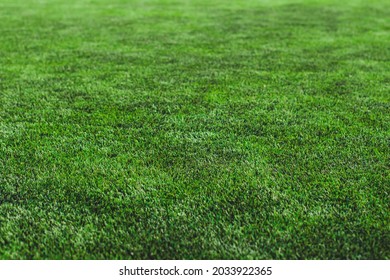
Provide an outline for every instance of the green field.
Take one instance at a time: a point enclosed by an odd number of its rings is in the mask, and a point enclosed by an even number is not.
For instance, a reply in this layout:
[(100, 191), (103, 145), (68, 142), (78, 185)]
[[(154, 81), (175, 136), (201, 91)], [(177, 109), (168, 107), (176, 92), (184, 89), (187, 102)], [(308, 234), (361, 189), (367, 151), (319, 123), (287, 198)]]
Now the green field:
[(20, 0), (0, 0), (0, 259), (390, 259), (390, 1), (278, 0)]

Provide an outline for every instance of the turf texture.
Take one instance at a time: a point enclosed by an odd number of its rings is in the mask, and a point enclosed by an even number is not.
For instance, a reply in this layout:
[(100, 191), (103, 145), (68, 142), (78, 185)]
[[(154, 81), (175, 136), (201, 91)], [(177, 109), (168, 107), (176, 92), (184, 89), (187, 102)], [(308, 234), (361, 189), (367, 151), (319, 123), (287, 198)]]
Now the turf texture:
[(0, 0), (0, 259), (390, 259), (389, 197), (390, 177), (390, 2), (383, 0), (362, 1), (302, 0), (291, 1), (239, 0)]

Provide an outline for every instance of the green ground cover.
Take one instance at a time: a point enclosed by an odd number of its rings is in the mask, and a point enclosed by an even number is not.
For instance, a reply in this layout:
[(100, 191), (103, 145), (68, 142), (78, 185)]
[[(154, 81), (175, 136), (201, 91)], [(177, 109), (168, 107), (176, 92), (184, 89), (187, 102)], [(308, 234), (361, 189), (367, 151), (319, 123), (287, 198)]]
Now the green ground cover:
[(0, 0), (0, 259), (369, 259), (390, 259), (389, 217), (390, 63), (390, 2), (385, 0), (371, 1), (320, 1), (124, 0)]

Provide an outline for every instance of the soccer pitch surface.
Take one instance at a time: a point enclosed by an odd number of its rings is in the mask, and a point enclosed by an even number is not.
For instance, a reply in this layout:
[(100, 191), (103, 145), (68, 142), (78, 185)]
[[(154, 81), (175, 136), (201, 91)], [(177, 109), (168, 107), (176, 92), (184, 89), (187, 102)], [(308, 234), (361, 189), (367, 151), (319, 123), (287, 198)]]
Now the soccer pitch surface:
[(5, 259), (390, 259), (389, 219), (390, 61), (390, 1), (320, 1), (124, 0), (0, 0), (0, 258)]

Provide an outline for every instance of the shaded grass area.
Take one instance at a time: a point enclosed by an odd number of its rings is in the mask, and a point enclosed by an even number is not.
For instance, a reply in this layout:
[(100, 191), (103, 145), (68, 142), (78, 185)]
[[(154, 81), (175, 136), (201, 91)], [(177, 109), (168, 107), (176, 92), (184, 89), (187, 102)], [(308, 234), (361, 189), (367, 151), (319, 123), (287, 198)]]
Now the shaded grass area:
[(0, 259), (360, 259), (386, 259), (390, 258), (389, 211), (389, 136), (390, 4), (386, 1), (278, 1), (133, 0), (45, 1), (0, 0)]

